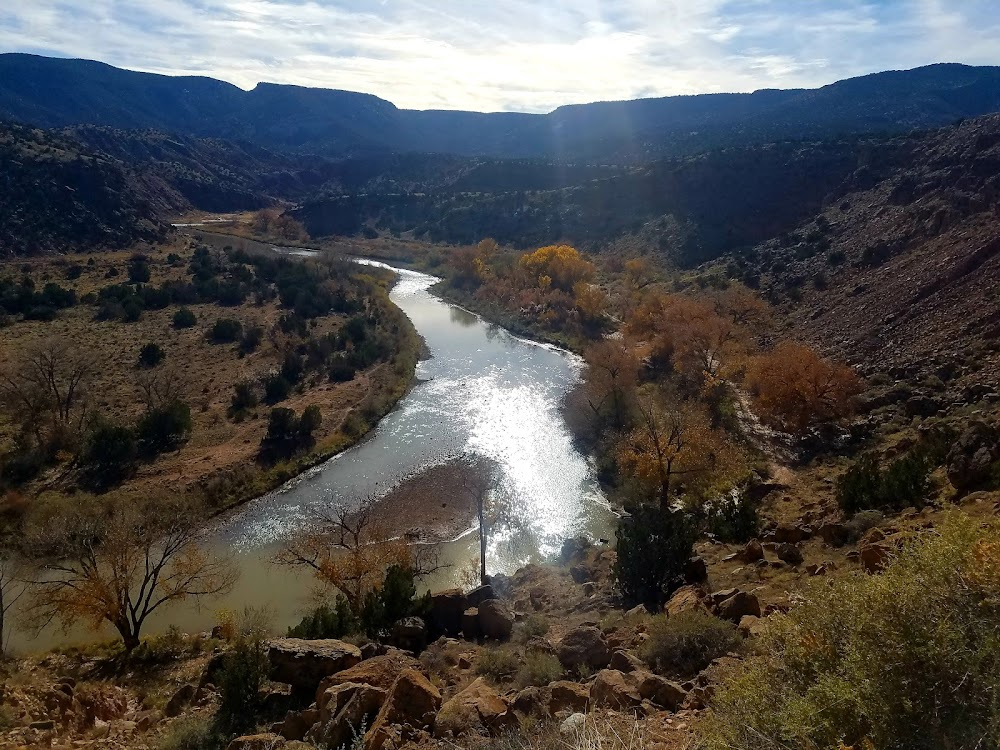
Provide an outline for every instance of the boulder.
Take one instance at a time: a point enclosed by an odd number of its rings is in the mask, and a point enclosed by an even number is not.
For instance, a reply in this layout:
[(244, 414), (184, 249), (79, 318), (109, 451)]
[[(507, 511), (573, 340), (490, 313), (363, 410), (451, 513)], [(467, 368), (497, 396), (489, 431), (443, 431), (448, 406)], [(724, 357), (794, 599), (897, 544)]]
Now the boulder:
[(872, 573), (880, 572), (888, 563), (893, 552), (892, 544), (886, 541), (876, 541), (862, 544), (859, 548), (859, 556), (861, 564), (865, 571)]
[(455, 638), (462, 632), (462, 615), (469, 606), (467, 598), (462, 590), (457, 588), (436, 593), (431, 596), (431, 604), (428, 619), (428, 627), (432, 636), (447, 635)]
[(660, 707), (674, 712), (680, 708), (687, 696), (687, 691), (680, 685), (661, 676), (648, 672), (637, 672), (630, 676), (641, 698), (650, 701)]
[(175, 691), (164, 707), (164, 716), (172, 718), (180, 715), (185, 707), (191, 703), (197, 691), (197, 686), (190, 684), (184, 684)]
[(408, 617), (398, 621), (393, 625), (392, 640), (393, 644), (399, 648), (415, 652), (422, 651), (427, 642), (428, 631), (424, 619), (417, 617)]
[(497, 598), (481, 602), (478, 608), (478, 625), (480, 634), (486, 638), (499, 641), (506, 640), (510, 637), (514, 623), (514, 616), (506, 604)]
[(462, 632), (465, 639), (470, 641), (477, 640), (479, 636), (479, 610), (475, 607), (470, 607), (462, 614)]
[(600, 706), (620, 710), (635, 708), (641, 704), (642, 699), (636, 686), (622, 673), (616, 670), (605, 669), (598, 672), (591, 685), (590, 694), (591, 700), (594, 706)]
[(286, 746), (285, 739), (279, 735), (268, 733), (262, 734), (246, 735), (235, 738), (227, 745), (227, 750), (278, 750)]
[(268, 652), (271, 668), (270, 678), (275, 681), (290, 684), (297, 693), (314, 693), (323, 678), (354, 666), (361, 661), (361, 652), (357, 647), (339, 640), (332, 639), (318, 640), (306, 640), (294, 638), (282, 638), (271, 641)]
[(574, 682), (562, 680), (549, 684), (549, 692), (548, 711), (550, 715), (554, 716), (563, 711), (586, 711), (590, 701), (590, 690), (588, 686)]
[(776, 556), (782, 561), (794, 566), (801, 564), (804, 558), (800, 548), (796, 544), (786, 543), (779, 543), (775, 549)]
[(530, 686), (519, 691), (511, 704), (512, 709), (524, 715), (535, 715), (543, 713), (548, 702), (549, 690), (538, 687)]
[(598, 628), (591, 626), (584, 626), (575, 629), (566, 634), (557, 646), (557, 655), (560, 662), (566, 669), (575, 669), (583, 665), (595, 669), (605, 668), (610, 662), (611, 654), (603, 633)]
[(343, 683), (328, 688), (320, 698), (317, 704), (319, 719), (306, 735), (309, 740), (325, 747), (335, 747), (350, 746), (358, 727), (365, 721), (369, 721), (378, 713), (386, 699), (386, 691), (373, 686), (359, 683)]
[[(560, 734), (564, 736), (575, 737), (582, 733), (586, 726), (587, 718), (584, 713), (573, 713), (560, 724)], [(578, 745), (574, 743), (570, 746), (574, 747)]]
[(613, 652), (608, 668), (626, 673), (646, 670), (646, 666), (639, 657), (627, 650), (617, 650)]
[(300, 711), (289, 711), (281, 722), (272, 725), (271, 731), (282, 736), (288, 740), (302, 741), (308, 732), (320, 720), (320, 710), (314, 706)]
[(278, 715), (286, 711), (291, 707), (292, 699), (292, 686), (285, 683), (279, 683), (271, 681), (265, 686), (260, 695), (261, 701), (261, 713), (271, 716)]
[(395, 680), (399, 673), (405, 669), (420, 669), (420, 661), (394, 648), (386, 654), (367, 659), (350, 668), (336, 673), (324, 679), (317, 690), (316, 698), (317, 704), (323, 692), (330, 687), (345, 683), (356, 683), (370, 685), (387, 691)]
[(949, 450), (946, 462), (948, 479), (958, 492), (967, 492), (982, 484), (990, 478), (992, 468), (996, 462), (1000, 460), (1000, 427), (978, 420), (969, 423)]
[(570, 569), (570, 574), (574, 582), (578, 584), (585, 584), (594, 580), (594, 572), (590, 566), (580, 563), (582, 564), (573, 565)]
[(717, 604), (717, 615), (721, 618), (738, 624), (744, 615), (761, 616), (761, 607), (758, 599), (753, 593), (738, 591)]
[(764, 548), (758, 539), (751, 539), (737, 555), (738, 560), (747, 563), (753, 563), (765, 559)]
[(781, 523), (771, 532), (771, 539), (776, 542), (781, 543), (788, 543), (795, 544), (803, 540), (807, 535), (803, 527), (796, 525), (785, 523)]
[(591, 541), (582, 535), (564, 540), (560, 552), (560, 561), (563, 565), (579, 561), (585, 558), (587, 551), (593, 546)]
[[(420, 672), (414, 669), (407, 669), (399, 674), (377, 716), (365, 736), (364, 745), (366, 750), (380, 750), (388, 744), (397, 745), (394, 725), (401, 725), (409, 728), (407, 733), (413, 729), (424, 730), (432, 728), (442, 700), (440, 691)], [(409, 735), (400, 739), (405, 741)]]
[(818, 532), (823, 541), (831, 546), (840, 547), (847, 543), (849, 535), (846, 525), (842, 523), (832, 522), (824, 522), (818, 528)]
[(700, 586), (686, 585), (677, 589), (665, 605), (664, 610), (668, 616), (675, 616), (682, 612), (695, 610), (702, 611), (707, 613), (707, 608), (703, 602), (704, 591)]
[(438, 712), (434, 727), (434, 735), (439, 738), (458, 737), (466, 733), (497, 736), (518, 727), (518, 720), (515, 714), (483, 678), (479, 678), (444, 704)]
[(475, 588), (466, 595), (467, 607), (478, 607), (482, 602), (497, 599), (496, 595), (492, 586), (488, 584)]
[(136, 718), (136, 727), (139, 732), (146, 732), (159, 723), (164, 718), (164, 714), (160, 711), (156, 710), (148, 710), (140, 713)]

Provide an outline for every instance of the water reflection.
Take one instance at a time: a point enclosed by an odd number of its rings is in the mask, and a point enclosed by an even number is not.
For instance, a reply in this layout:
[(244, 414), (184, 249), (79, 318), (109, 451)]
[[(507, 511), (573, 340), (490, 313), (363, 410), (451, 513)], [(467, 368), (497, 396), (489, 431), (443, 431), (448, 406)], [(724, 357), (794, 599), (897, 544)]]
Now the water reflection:
[(450, 306), (450, 321), (465, 327), (475, 326), (480, 320), (478, 316), (458, 306)]

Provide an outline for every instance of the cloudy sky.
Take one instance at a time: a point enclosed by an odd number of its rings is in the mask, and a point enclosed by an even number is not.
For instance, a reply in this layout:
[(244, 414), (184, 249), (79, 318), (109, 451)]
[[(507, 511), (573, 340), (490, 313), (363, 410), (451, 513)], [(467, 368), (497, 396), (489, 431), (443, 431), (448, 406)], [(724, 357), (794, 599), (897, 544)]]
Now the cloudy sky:
[(405, 108), (547, 111), (561, 104), (646, 96), (816, 86), (859, 74), (944, 61), (1000, 65), (1000, 14), (996, 0), (4, 0), (0, 6), (0, 52), (25, 52), (100, 60), (121, 67), (160, 73), (209, 75), (251, 89), (259, 80), (375, 93)]

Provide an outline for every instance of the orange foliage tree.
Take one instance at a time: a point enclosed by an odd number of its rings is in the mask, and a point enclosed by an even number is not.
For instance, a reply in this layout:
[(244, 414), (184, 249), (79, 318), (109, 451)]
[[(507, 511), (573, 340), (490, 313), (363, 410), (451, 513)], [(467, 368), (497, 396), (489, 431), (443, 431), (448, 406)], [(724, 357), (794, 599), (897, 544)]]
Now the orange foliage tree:
[(638, 400), (639, 424), (619, 443), (618, 456), (620, 467), (627, 473), (631, 473), (654, 491), (664, 512), (671, 509), (672, 493), (677, 494), (682, 487), (692, 495), (694, 490), (737, 478), (745, 463), (742, 451), (730, 441), (721, 430), (712, 429), (707, 415), (702, 407), (694, 402), (677, 400), (651, 386), (644, 386)]
[(588, 367), (585, 385), (587, 403), (596, 419), (601, 422), (606, 415), (614, 428), (620, 429), (626, 424), (628, 407), (633, 398), (637, 385), (639, 369), (639, 360), (634, 350), (623, 337), (603, 339), (591, 345), (584, 354)]
[(796, 433), (801, 433), (812, 425), (845, 417), (853, 411), (855, 398), (862, 390), (861, 380), (850, 367), (823, 359), (812, 348), (795, 342), (782, 341), (772, 350), (751, 359), (747, 367), (746, 382), (755, 399), (759, 412), (772, 425)]
[(238, 573), (229, 560), (208, 554), (200, 545), (196, 509), (187, 501), (170, 497), (155, 497), (140, 501), (116, 501), (113, 505), (74, 510), (51, 519), (28, 534), (33, 545), (52, 554), (53, 560), (45, 565), (43, 572), (29, 594), (28, 616), (38, 627), (59, 620), (67, 627), (82, 619), (96, 629), (107, 622), (121, 635), (127, 653), (139, 645), (142, 627), (151, 614), (170, 603), (224, 593), (234, 585)]
[(393, 566), (409, 569), (415, 576), (427, 575), (437, 569), (436, 552), (433, 548), (411, 546), (402, 538), (392, 536), (378, 509), (379, 496), (372, 494), (355, 503), (340, 503), (320, 513), (316, 531), (291, 540), (285, 544), (275, 557), (276, 563), (310, 568), (322, 583), (335, 588), (342, 593), (353, 611), (360, 614), (367, 594), (380, 588), (386, 571)]

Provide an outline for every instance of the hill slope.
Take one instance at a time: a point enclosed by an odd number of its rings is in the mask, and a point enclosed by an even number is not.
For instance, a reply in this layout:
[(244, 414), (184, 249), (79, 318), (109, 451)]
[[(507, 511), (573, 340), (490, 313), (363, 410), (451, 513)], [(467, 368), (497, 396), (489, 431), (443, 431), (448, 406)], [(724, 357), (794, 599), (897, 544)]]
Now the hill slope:
[(158, 221), (155, 208), (149, 199), (150, 187), (137, 180), (115, 161), (95, 156), (67, 138), (22, 126), (0, 123), (0, 223), (0, 256), (87, 250), (93, 248), (121, 248), (141, 240), (150, 241), (162, 236), (167, 228)]
[(0, 116), (52, 128), (89, 124), (124, 129), (150, 128), (178, 134), (244, 140), (279, 150), (347, 155), (386, 151), (436, 152), (467, 155), (632, 161), (695, 153), (714, 147), (758, 143), (793, 137), (819, 138), (875, 131), (902, 132), (915, 128), (935, 127), (1000, 109), (1000, 68), (944, 64), (849, 79), (814, 90), (765, 90), (747, 94), (716, 94), (564, 106), (546, 115), (401, 110), (374, 95), (261, 83), (250, 92), (210, 78), (171, 77), (126, 71), (92, 61), (56, 59), (20, 54), (0, 54)]

